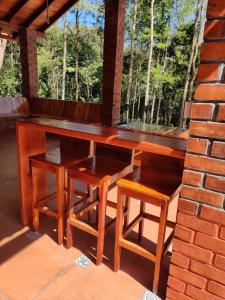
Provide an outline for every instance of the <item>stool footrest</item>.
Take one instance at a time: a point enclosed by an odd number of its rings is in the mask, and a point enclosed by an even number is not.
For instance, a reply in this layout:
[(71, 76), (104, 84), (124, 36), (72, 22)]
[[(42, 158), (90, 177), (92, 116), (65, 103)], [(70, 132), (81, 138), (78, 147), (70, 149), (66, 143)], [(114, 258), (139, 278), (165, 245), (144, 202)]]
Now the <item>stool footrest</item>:
[(131, 251), (148, 259), (154, 262), (156, 261), (156, 256), (150, 252), (146, 250), (142, 247), (134, 243), (129, 241), (122, 238), (120, 238), (119, 241), (119, 245), (124, 248)]
[(114, 201), (107, 200), (107, 206), (111, 207), (112, 208), (117, 209), (117, 203), (113, 202)]
[(52, 200), (56, 197), (56, 192), (55, 192), (51, 194), (46, 196), (47, 197), (44, 197), (37, 202), (36, 202), (34, 206), (38, 208), (41, 208), (42, 207), (47, 203)]
[(38, 207), (39, 211), (52, 217), (57, 218), (58, 218), (58, 214), (55, 212), (51, 210), (46, 206), (42, 206), (44, 207)]
[(88, 224), (87, 224), (82, 221), (78, 220), (74, 217), (73, 216), (69, 218), (69, 223), (74, 226), (88, 233), (97, 237), (98, 237), (98, 231)]
[[(145, 212), (143, 212), (143, 216), (144, 218), (154, 222), (159, 223), (160, 219), (159, 217)], [(171, 221), (167, 220), (166, 225), (168, 227), (173, 228), (175, 227), (175, 223)]]
[(88, 193), (80, 191), (75, 190), (74, 195), (78, 197), (82, 198), (83, 201), (87, 196), (88, 198)]
[(82, 204), (83, 204), (84, 200), (87, 200), (91, 198), (89, 197), (85, 198), (87, 199), (83, 198), (78, 201), (79, 202), (74, 203), (72, 207), (75, 208)]
[(127, 237), (127, 236), (138, 223), (143, 219), (143, 215), (141, 214), (139, 214), (125, 229), (123, 233), (123, 236), (124, 238)]
[(82, 216), (90, 210), (99, 204), (100, 203), (96, 200), (95, 200), (90, 203), (88, 203), (83, 207), (76, 212), (75, 211), (75, 216), (76, 218), (80, 218)]
[(107, 229), (111, 227), (116, 221), (116, 217), (114, 218), (110, 221), (108, 223), (105, 227)]

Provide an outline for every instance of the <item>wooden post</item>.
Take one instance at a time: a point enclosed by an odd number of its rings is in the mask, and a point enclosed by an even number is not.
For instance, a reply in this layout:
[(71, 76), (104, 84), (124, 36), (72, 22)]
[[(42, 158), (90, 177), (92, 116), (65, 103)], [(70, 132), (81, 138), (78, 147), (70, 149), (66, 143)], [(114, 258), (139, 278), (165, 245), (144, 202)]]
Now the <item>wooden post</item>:
[(36, 42), (37, 36), (36, 31), (35, 31), (31, 29), (27, 28), (20, 31), (20, 47), (21, 55), (22, 77), (22, 86), (23, 96), (28, 98), (29, 100), (35, 97), (37, 97), (38, 93), (38, 79), (37, 56), (37, 47)]
[(122, 78), (123, 60), (124, 38), (125, 19), (126, 11), (126, 0), (105, 0), (105, 21), (104, 44), (104, 55), (103, 70), (102, 105), (101, 118), (102, 124), (109, 126), (116, 125), (119, 123), (120, 119), (121, 94)]

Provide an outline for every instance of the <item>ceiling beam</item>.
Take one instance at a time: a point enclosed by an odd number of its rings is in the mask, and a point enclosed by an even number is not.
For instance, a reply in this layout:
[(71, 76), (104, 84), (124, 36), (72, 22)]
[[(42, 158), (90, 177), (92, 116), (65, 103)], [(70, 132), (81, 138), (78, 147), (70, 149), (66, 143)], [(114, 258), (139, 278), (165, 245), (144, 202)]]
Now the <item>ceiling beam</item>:
[(0, 38), (9, 40), (10, 41), (18, 42), (18, 39), (13, 38), (11, 35), (5, 34), (0, 33)]
[[(6, 31), (7, 35), (9, 33), (13, 34), (15, 33), (19, 33), (20, 31), (21, 30), (25, 28), (24, 26), (12, 23), (13, 22), (8, 22), (1, 20), (0, 21), (0, 27), (2, 32), (5, 33)], [(37, 35), (37, 37), (41, 38), (45, 38), (46, 36), (46, 34), (42, 32), (36, 31)], [(16, 37), (17, 36), (12, 37), (15, 39)]]
[(9, 11), (6, 15), (5, 17), (4, 15), (4, 21), (5, 21), (9, 22), (19, 11), (27, 2), (27, 0), (19, 0)]
[(48, 25), (47, 23), (41, 26), (38, 30), (42, 32), (49, 28), (54, 22), (55, 22), (73, 6), (80, 0), (71, 0), (67, 2), (62, 8), (62, 9), (57, 12), (54, 16), (50, 17), (50, 22)]
[(23, 27), (21, 25), (15, 24), (14, 23), (5, 21), (0, 19), (0, 27), (2, 30), (6, 30), (8, 33), (8, 31), (13, 32), (19, 32)]
[[(33, 21), (41, 15), (47, 8), (46, 2), (42, 4), (38, 9), (34, 11), (35, 12), (24, 21), (26, 22), (23, 22), (23, 26), (25, 27), (29, 27), (33, 22)], [(49, 0), (48, 2), (48, 6), (49, 6), (55, 1), (53, 0)]]

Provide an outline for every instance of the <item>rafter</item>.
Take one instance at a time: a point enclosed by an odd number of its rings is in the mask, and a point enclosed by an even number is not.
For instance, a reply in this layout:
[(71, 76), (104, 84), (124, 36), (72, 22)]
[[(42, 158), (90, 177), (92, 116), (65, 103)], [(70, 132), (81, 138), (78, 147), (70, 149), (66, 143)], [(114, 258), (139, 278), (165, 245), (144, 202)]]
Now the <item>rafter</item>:
[(14, 5), (4, 18), (4, 22), (5, 21), (9, 22), (19, 11), (27, 2), (29, 0), (20, 0), (15, 4), (17, 5)]
[[(13, 39), (16, 39), (20, 30), (24, 29), (25, 27), (21, 25), (15, 24), (11, 22), (7, 22), (2, 20), (0, 20), (0, 27), (2, 32), (5, 33), (5, 31), (8, 35), (10, 32), (13, 36)], [(38, 37), (43, 38), (45, 38), (45, 33), (37, 31), (36, 32)], [(16, 34), (16, 35), (14, 34), (15, 32)]]
[[(39, 17), (47, 8), (47, 7), (46, 3), (44, 3), (35, 11), (34, 12), (29, 18), (28, 16), (28, 18), (23, 24), (24, 27), (28, 27), (33, 23), (35, 19)], [(49, 0), (48, 2), (48, 6), (49, 6), (55, 1), (53, 0)]]
[(6, 30), (12, 32), (18, 32), (24, 27), (22, 26), (17, 24), (11, 23), (13, 22), (9, 22), (2, 20), (0, 20), (0, 27), (2, 30)]
[(54, 16), (50, 17), (50, 22), (48, 25), (47, 23), (41, 26), (38, 30), (42, 32), (49, 28), (54, 22), (55, 22), (64, 14), (74, 5), (79, 1), (77, 0), (71, 0), (67, 2), (62, 8), (62, 9), (57, 12)]
[(0, 38), (9, 40), (10, 41), (18, 42), (18, 39), (13, 38), (11, 35), (5, 34), (0, 33)]

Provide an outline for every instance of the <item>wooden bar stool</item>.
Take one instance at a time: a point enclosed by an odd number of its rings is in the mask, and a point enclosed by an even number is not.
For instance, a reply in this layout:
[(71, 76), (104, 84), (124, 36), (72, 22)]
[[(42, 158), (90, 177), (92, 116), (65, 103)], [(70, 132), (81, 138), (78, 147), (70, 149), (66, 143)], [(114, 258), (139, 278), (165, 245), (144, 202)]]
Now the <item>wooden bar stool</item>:
[[(130, 173), (133, 169), (132, 161), (133, 151), (112, 146), (96, 144), (95, 154), (92, 158), (84, 160), (78, 164), (75, 165), (68, 168), (68, 177), (69, 181), (68, 186), (68, 193), (69, 191), (68, 200), (67, 233), (67, 248), (71, 247), (73, 243), (72, 232), (72, 225), (97, 237), (97, 248), (96, 263), (97, 265), (101, 264), (103, 258), (103, 254), (105, 230), (106, 209), (107, 205), (116, 209), (116, 203), (107, 200), (107, 194), (110, 188), (115, 184), (117, 180)], [(98, 187), (99, 190), (97, 199), (92, 198), (90, 203), (77, 211), (72, 203), (72, 197), (73, 193), (72, 180), (76, 179), (84, 182), (93, 187)], [(97, 218), (98, 216), (97, 229), (79, 219), (81, 216), (94, 208), (96, 208)], [(125, 216), (128, 211), (129, 203), (126, 201)], [(107, 227), (114, 223), (116, 218), (107, 224)]]
[[(61, 138), (60, 147), (53, 150), (30, 157), (30, 162), (32, 178), (33, 198), (33, 227), (34, 231), (39, 231), (39, 213), (41, 212), (57, 219), (58, 227), (58, 243), (60, 246), (63, 242), (64, 222), (64, 213), (66, 200), (67, 180), (67, 168), (71, 165), (79, 162), (93, 154), (91, 152), (90, 142), (82, 140), (69, 138)], [(56, 175), (56, 192), (47, 195), (46, 191), (45, 180), (43, 180), (48, 172)], [(57, 211), (56, 212), (49, 208), (48, 202), (56, 198)]]
[[(114, 256), (114, 271), (120, 270), (121, 248), (124, 248), (142, 256), (155, 263), (155, 267), (153, 285), (153, 292), (157, 294), (161, 263), (163, 257), (167, 252), (172, 240), (173, 234), (175, 223), (168, 220), (167, 221), (169, 204), (177, 197), (180, 192), (183, 168), (183, 160), (175, 158), (158, 155), (143, 153), (142, 156), (142, 163), (141, 168), (136, 168), (133, 173), (130, 174), (117, 182), (118, 188), (117, 216), (116, 225), (115, 251)], [(149, 252), (138, 244), (132, 242), (126, 239), (128, 235), (137, 224), (139, 224), (138, 239), (141, 240), (143, 235), (144, 218), (158, 223), (159, 225), (156, 249), (154, 253)], [(140, 212), (136, 218), (127, 226), (123, 226), (124, 210), (124, 197), (131, 197), (140, 200)], [(151, 204), (160, 207), (160, 216), (158, 217), (146, 212), (146, 204)], [(167, 226), (173, 229), (166, 241), (165, 240), (165, 234)]]

